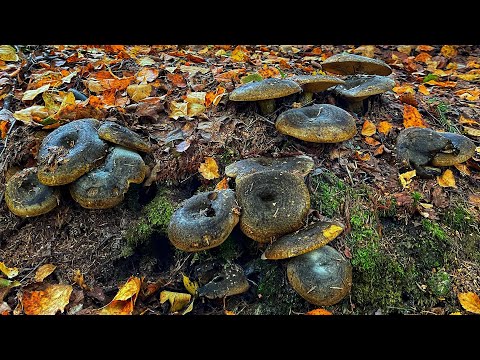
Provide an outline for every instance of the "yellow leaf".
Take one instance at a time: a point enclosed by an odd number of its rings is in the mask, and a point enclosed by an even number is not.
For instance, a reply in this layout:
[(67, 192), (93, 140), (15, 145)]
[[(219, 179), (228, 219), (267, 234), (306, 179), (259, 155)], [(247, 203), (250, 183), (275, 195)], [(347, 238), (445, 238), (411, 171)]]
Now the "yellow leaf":
[(461, 79), (467, 81), (474, 81), (480, 79), (480, 74), (479, 70), (472, 70), (465, 74), (457, 74), (456, 76)]
[(189, 103), (192, 103), (204, 105), (205, 103), (206, 92), (191, 92), (186, 96), (185, 101)]
[(412, 45), (399, 45), (401, 46), (397, 46), (397, 50), (407, 55), (410, 55), (411, 51), (412, 51), (413, 47)]
[(132, 276), (127, 281), (119, 290), (115, 297), (110, 303), (103, 307), (97, 310), (96, 314), (103, 315), (131, 315), (133, 311), (136, 300), (141, 287), (141, 279), (136, 277)]
[(35, 282), (41, 282), (48, 276), (56, 269), (56, 266), (52, 264), (44, 264), (37, 269), (34, 279)]
[(374, 54), (376, 47), (372, 45), (362, 45), (353, 50), (355, 54), (360, 54), (363, 56), (369, 57), (372, 58), (376, 55)]
[(425, 83), (425, 84), (434, 85), (442, 87), (452, 87), (452, 88), (456, 86), (456, 82), (452, 81), (448, 81), (442, 82), (434, 80), (430, 80)]
[(442, 187), (456, 187), (455, 179), (453, 173), (450, 169), (447, 169), (442, 175), (438, 176), (437, 177), (438, 184)]
[(219, 181), (215, 187), (215, 190), (220, 190), (229, 189), (228, 178), (226, 177), (224, 177), (220, 182)]
[(331, 312), (325, 309), (321, 308), (317, 308), (317, 309), (312, 310), (305, 313), (304, 315), (334, 315)]
[(162, 304), (166, 302), (167, 301), (169, 301), (170, 305), (170, 312), (173, 313), (179, 311), (185, 307), (190, 301), (191, 299), (191, 295), (186, 293), (181, 293), (164, 290), (160, 294), (160, 303)]
[(18, 268), (15, 267), (11, 268), (7, 267), (3, 262), (0, 262), (0, 272), (7, 276), (9, 279), (16, 277), (18, 274)]
[(89, 79), (87, 82), (86, 86), (90, 92), (95, 93), (97, 94), (102, 92), (105, 90), (101, 83), (98, 80), (94, 79)]
[(411, 182), (413, 177), (417, 176), (416, 175), (416, 170), (412, 170), (401, 174), (399, 175), (399, 179), (403, 188), (408, 188), (408, 186)]
[(433, 205), (431, 204), (420, 202), (419, 205), (426, 209), (430, 209), (433, 208)]
[(472, 128), (473, 127), (464, 126), (463, 128), (463, 132), (466, 134), (473, 136), (478, 137), (480, 136), (480, 129)]
[(392, 91), (393, 91), (397, 94), (408, 93), (415, 94), (415, 91), (412, 86), (408, 85), (400, 85), (402, 86), (397, 86), (393, 87)]
[(60, 284), (44, 284), (41, 290), (33, 290), (35, 291), (24, 290), (21, 297), (21, 304), (26, 315), (55, 315), (58, 311), (63, 312), (66, 305), (68, 305), (70, 296), (73, 290), (72, 285)]
[(84, 276), (83, 275), (79, 269), (76, 269), (74, 272), (73, 281), (83, 289), (86, 290), (90, 290), (90, 287), (85, 284)]
[(77, 75), (77, 71), (73, 71), (73, 72), (66, 76), (62, 78), (62, 83), (70, 83), (74, 76), (75, 77)]
[(472, 292), (468, 292), (466, 293), (460, 293), (458, 294), (458, 298), (463, 308), (468, 311), (476, 314), (480, 314), (480, 299), (478, 295)]
[(473, 205), (479, 206), (480, 208), (480, 195), (473, 194), (469, 194), (468, 199), (469, 203)]
[(376, 133), (376, 125), (370, 121), (369, 120), (365, 120), (362, 127), (361, 134), (365, 136), (370, 136)]
[(452, 312), (454, 313), (450, 313), (449, 315), (462, 315), (461, 312)]
[(421, 115), (418, 110), (414, 107), (410, 105), (406, 104), (404, 104), (403, 117), (403, 124), (405, 128), (412, 127), (426, 127)]
[(420, 84), (418, 87), (418, 91), (424, 95), (429, 95), (430, 93), (430, 92), (427, 87), (423, 84)]
[(333, 240), (335, 238), (341, 233), (343, 232), (343, 228), (340, 226), (333, 224), (323, 230), (322, 233), (325, 238), (329, 240)]
[(220, 177), (218, 166), (214, 158), (210, 157), (205, 157), (205, 162), (200, 164), (199, 169), (198, 169), (200, 173), (205, 179), (209, 180)]
[(386, 135), (389, 133), (392, 128), (392, 125), (387, 121), (381, 121), (378, 125), (377, 130), (381, 133), (385, 134)]
[(192, 311), (193, 310), (194, 300), (192, 300), (185, 310), (182, 311), (181, 314), (184, 315)]
[(144, 99), (149, 96), (152, 91), (152, 85), (148, 84), (139, 84), (137, 85), (129, 85), (127, 88), (127, 93), (130, 97), (130, 98), (136, 102), (137, 102)]
[(228, 310), (224, 310), (224, 314), (227, 315), (231, 316), (232, 315), (237, 315), (232, 311)]
[(19, 59), (15, 48), (9, 45), (0, 45), (0, 60), (3, 61), (18, 61)]
[(193, 296), (194, 296), (198, 293), (197, 292), (199, 286), (197, 282), (193, 281), (190, 280), (187, 276), (183, 274), (183, 283), (186, 290)]
[(480, 123), (476, 120), (469, 118), (467, 118), (462, 115), (460, 115), (459, 122), (461, 124), (479, 125), (480, 125)]
[(441, 53), (444, 57), (448, 58), (452, 58), (456, 56), (457, 55), (457, 51), (455, 47), (451, 45), (443, 45), (441, 49)]
[(44, 92), (50, 88), (50, 84), (47, 84), (45, 85), (33, 90), (28, 90), (23, 94), (22, 101), (25, 101), (32, 100), (38, 95)]
[(146, 83), (154, 81), (158, 76), (159, 74), (159, 70), (155, 68), (145, 67), (138, 72), (136, 76), (136, 80), (140, 83)]
[(170, 117), (176, 120), (180, 117), (184, 117), (189, 115), (187, 115), (188, 107), (187, 109), (188, 103), (184, 102), (178, 103), (175, 101), (171, 101), (170, 104), (170, 113), (169, 117)]
[(49, 116), (48, 115), (48, 109), (44, 106), (37, 105), (33, 105), (33, 106), (17, 111), (13, 114), (13, 115), (16, 119), (25, 123), (32, 123), (33, 119), (33, 116), (39, 113), (45, 113), (45, 117)]
[(471, 175), (471, 173), (467, 165), (463, 163), (458, 163), (460, 164), (454, 164), (455, 168), (461, 172), (463, 174), (469, 176)]
[(454, 94), (458, 96), (462, 99), (469, 101), (475, 101), (479, 100), (480, 95), (480, 91), (476, 86), (475, 88), (469, 89), (461, 89), (454, 92)]
[(232, 51), (231, 56), (232, 61), (237, 62), (243, 62), (248, 60), (248, 56), (247, 54), (248, 52), (245, 47), (239, 45)]
[(204, 105), (196, 103), (187, 103), (187, 116), (192, 117), (202, 113), (206, 110), (206, 107)]

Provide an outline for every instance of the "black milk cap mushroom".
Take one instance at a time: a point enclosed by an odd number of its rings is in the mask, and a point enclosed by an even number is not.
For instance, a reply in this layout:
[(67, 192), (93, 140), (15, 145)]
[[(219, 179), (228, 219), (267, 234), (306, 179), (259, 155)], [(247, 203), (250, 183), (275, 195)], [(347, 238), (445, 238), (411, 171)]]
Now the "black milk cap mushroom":
[(209, 282), (198, 289), (198, 296), (212, 299), (241, 294), (247, 291), (250, 286), (243, 270), (238, 264), (232, 264), (226, 267)]
[(225, 175), (232, 178), (236, 178), (238, 176), (242, 176), (251, 173), (268, 170), (280, 170), (289, 172), (304, 177), (314, 169), (314, 160), (310, 157), (306, 155), (277, 158), (267, 157), (260, 157), (243, 159), (230, 164), (225, 167)]
[(57, 206), (59, 202), (60, 194), (58, 188), (48, 186), (39, 182), (37, 175), (37, 167), (32, 167), (21, 170), (15, 174), (7, 181), (5, 191), (5, 199), (7, 206), (13, 214), (23, 217), (32, 217), (47, 213)]
[(332, 73), (342, 75), (366, 74), (375, 75), (381, 75), (386, 76), (392, 73), (391, 67), (382, 60), (354, 54), (346, 53), (342, 53), (331, 56), (322, 62), (322, 70)]
[(310, 106), (288, 110), (282, 113), (278, 116), (275, 124), (276, 128), (279, 132), (308, 142), (325, 143), (333, 143), (345, 141), (352, 138), (357, 132), (355, 120), (351, 114), (339, 107), (328, 104), (316, 104)]
[(297, 293), (309, 302), (318, 306), (328, 306), (333, 305), (339, 302), (350, 292), (352, 284), (352, 267), (349, 261), (340, 253), (329, 245), (325, 245), (317, 249), (292, 258), (288, 261), (287, 268), (287, 277), (290, 284)]
[(236, 203), (235, 192), (229, 188), (224, 190), (212, 191), (199, 193), (184, 201), (172, 216), (168, 226), (167, 233), (170, 242), (178, 249), (189, 252), (195, 252), (209, 249), (221, 245), (227, 238), (239, 220), (239, 216), (240, 210)]
[(289, 79), (295, 81), (301, 86), (303, 91), (300, 100), (303, 105), (311, 101), (313, 97), (313, 93), (321, 92), (326, 90), (336, 85), (344, 83), (344, 80), (333, 76), (325, 75), (297, 75), (289, 78)]
[(236, 186), (237, 200), (242, 210), (239, 224), (242, 232), (250, 238), (261, 243), (265, 243), (273, 241), (279, 237), (297, 230), (304, 225), (310, 206), (310, 197), (308, 189), (301, 177), (284, 171), (274, 170), (269, 170), (236, 177)]
[(99, 137), (104, 140), (136, 151), (147, 152), (151, 152), (151, 146), (136, 133), (133, 131), (121, 125), (114, 122), (109, 121), (105, 121), (99, 126), (98, 131)]
[(439, 152), (432, 158), (431, 163), (432, 166), (449, 166), (461, 163), (466, 161), (474, 156), (476, 147), (474, 142), (471, 139), (464, 135), (454, 133), (446, 132), (437, 132), (442, 136), (446, 138), (451, 141), (454, 149), (450, 152)]
[(97, 130), (100, 125), (99, 121), (95, 119), (79, 119), (61, 126), (54, 130), (44, 138), (40, 146), (37, 159), (38, 163), (38, 177), (41, 183), (51, 186), (56, 186), (71, 183), (95, 167), (103, 160), (107, 153), (108, 145), (106, 142), (99, 138)]
[(257, 101), (262, 114), (267, 114), (272, 113), (275, 109), (275, 99), (287, 96), (302, 91), (302, 88), (294, 80), (269, 78), (256, 82), (250, 82), (242, 85), (233, 90), (229, 95), (229, 100), (234, 101)]
[(107, 156), (105, 162), (102, 166), (91, 171), (81, 177), (69, 186), (70, 193), (73, 199), (79, 203), (82, 207), (90, 209), (101, 209), (110, 208), (117, 205), (123, 201), (124, 195), (128, 190), (130, 183), (140, 183), (144, 180), (146, 173), (146, 166), (142, 158), (138, 153), (122, 147), (114, 147)]
[(280, 237), (279, 239), (268, 245), (265, 251), (262, 255), (262, 259), (269, 259), (274, 260), (290, 258), (309, 252), (325, 245), (333, 240), (344, 231), (345, 226), (339, 222), (333, 221), (318, 221), (298, 231)]

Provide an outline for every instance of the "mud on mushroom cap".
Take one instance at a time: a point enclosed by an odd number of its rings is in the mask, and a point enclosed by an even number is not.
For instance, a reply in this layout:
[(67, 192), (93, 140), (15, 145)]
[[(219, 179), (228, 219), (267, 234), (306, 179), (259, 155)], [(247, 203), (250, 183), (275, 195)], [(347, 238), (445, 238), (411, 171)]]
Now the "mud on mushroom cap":
[(475, 152), (476, 147), (474, 142), (469, 138), (464, 135), (454, 133), (446, 132), (437, 132), (442, 136), (450, 140), (453, 145), (455, 150), (450, 153), (444, 153), (440, 152), (435, 155), (431, 161), (431, 166), (449, 166), (464, 162), (473, 156)]
[(129, 129), (119, 124), (109, 121), (104, 121), (98, 129), (98, 134), (101, 139), (105, 140), (110, 142), (133, 150), (144, 152), (151, 152), (151, 146), (136, 133)]
[(342, 53), (331, 56), (322, 62), (322, 70), (332, 73), (343, 75), (365, 74), (386, 76), (392, 73), (391, 67), (383, 61), (379, 59), (376, 59), (354, 54), (346, 53)]

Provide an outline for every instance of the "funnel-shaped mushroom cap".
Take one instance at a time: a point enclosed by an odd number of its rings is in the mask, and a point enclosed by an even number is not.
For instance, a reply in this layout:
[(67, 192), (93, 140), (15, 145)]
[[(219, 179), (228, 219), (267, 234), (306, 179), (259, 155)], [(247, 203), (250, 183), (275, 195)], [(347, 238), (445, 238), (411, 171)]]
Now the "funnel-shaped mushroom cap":
[(314, 105), (285, 111), (278, 116), (275, 125), (278, 131), (282, 133), (308, 142), (325, 143), (333, 143), (345, 141), (353, 137), (357, 132), (355, 120), (348, 112), (341, 108), (330, 104), (316, 104)]
[(210, 299), (219, 298), (240, 294), (246, 292), (250, 286), (243, 270), (238, 264), (232, 264), (224, 269), (221, 273), (216, 276), (209, 282), (198, 289), (198, 295), (201, 297), (206, 297)]
[(392, 73), (391, 67), (382, 60), (376, 59), (354, 54), (346, 53), (341, 53), (331, 56), (322, 62), (322, 69), (328, 72), (343, 75), (365, 74), (386, 76)]
[(342, 233), (345, 227), (344, 225), (338, 222), (324, 221), (317, 221), (317, 222), (295, 232), (281, 237), (279, 239), (268, 245), (261, 259), (282, 259), (289, 258), (309, 252), (325, 245), (333, 240)]
[(5, 199), (7, 206), (13, 214), (23, 217), (31, 217), (47, 213), (58, 205), (60, 194), (57, 188), (47, 186), (39, 182), (37, 175), (37, 168), (33, 167), (24, 169), (18, 172), (11, 177), (6, 184), (5, 193)]
[(371, 96), (383, 93), (392, 90), (395, 85), (394, 80), (385, 76), (373, 75), (356, 75), (358, 76), (353, 76), (346, 79), (344, 84), (339, 85), (335, 87), (334, 92), (353, 102), (361, 101)]
[(172, 216), (167, 231), (168, 237), (173, 245), (180, 250), (191, 252), (195, 252), (212, 248), (220, 245), (225, 241), (239, 220), (239, 209), (236, 203), (234, 190), (229, 189), (199, 193), (186, 200), (182, 203), (181, 207), (176, 210)]
[(302, 88), (306, 92), (310, 92), (314, 93), (323, 91), (333, 86), (344, 83), (344, 80), (333, 76), (325, 75), (299, 75), (288, 78), (298, 83)]
[(262, 157), (243, 159), (228, 165), (225, 169), (225, 175), (233, 178), (251, 173), (268, 170), (277, 170), (286, 171), (304, 177), (314, 169), (314, 162), (311, 157), (304, 155), (297, 156), (278, 158)]
[(236, 178), (236, 190), (238, 203), (242, 209), (240, 220), (240, 227), (244, 234), (256, 241), (263, 243), (270, 242), (281, 236), (295, 231), (304, 225), (310, 206), (310, 197), (308, 189), (302, 178), (284, 171), (268, 170), (241, 176)]
[(326, 245), (313, 251), (291, 258), (287, 265), (287, 275), (289, 283), (297, 293), (309, 302), (318, 306), (329, 306), (339, 302), (350, 292), (352, 284), (352, 268), (350, 262), (340, 253), (330, 246)]
[(70, 183), (89, 171), (97, 165), (106, 155), (108, 148), (107, 143), (100, 139), (97, 132), (100, 122), (95, 119), (81, 119), (65, 124), (54, 130), (43, 139), (38, 152), (38, 177), (41, 183), (52, 186), (62, 185)]
[(232, 91), (229, 96), (229, 99), (233, 101), (255, 101), (273, 99), (287, 96), (302, 91), (301, 87), (294, 81), (286, 79), (269, 78), (264, 80), (256, 82), (250, 82), (242, 85)]
[(141, 156), (137, 153), (121, 147), (115, 147), (109, 154), (102, 166), (84, 175), (69, 186), (71, 196), (83, 207), (91, 209), (103, 209), (115, 206), (122, 202), (124, 195), (128, 190), (130, 183), (140, 183), (144, 180), (146, 173), (146, 166)]
[(100, 138), (109, 142), (134, 150), (144, 152), (151, 152), (151, 148), (149, 144), (144, 140), (138, 134), (127, 128), (119, 124), (108, 121), (104, 121), (98, 129), (98, 133)]
[(450, 166), (456, 164), (461, 163), (467, 160), (472, 157), (475, 153), (475, 149), (476, 147), (473, 141), (469, 138), (463, 135), (454, 133), (446, 132), (437, 132), (442, 136), (450, 140), (453, 145), (454, 149), (449, 153), (440, 152), (435, 155), (431, 161), (431, 165), (436, 166)]

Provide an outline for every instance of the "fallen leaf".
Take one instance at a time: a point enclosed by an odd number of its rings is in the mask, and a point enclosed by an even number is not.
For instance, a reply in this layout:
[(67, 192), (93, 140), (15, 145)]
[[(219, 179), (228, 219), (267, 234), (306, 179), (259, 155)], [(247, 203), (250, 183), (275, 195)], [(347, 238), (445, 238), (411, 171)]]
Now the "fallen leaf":
[(476, 125), (480, 126), (480, 123), (476, 120), (469, 118), (467, 118), (462, 115), (460, 115), (458, 122), (463, 125), (463, 124)]
[(204, 105), (196, 103), (187, 103), (187, 116), (192, 117), (198, 115), (202, 113), (206, 110), (206, 107)]
[(247, 71), (244, 67), (239, 69), (235, 69), (219, 74), (215, 75), (215, 80), (219, 82), (229, 82), (233, 80), (234, 81), (239, 81), (239, 76)]
[(91, 290), (91, 288), (85, 284), (84, 276), (79, 269), (75, 269), (77, 270), (74, 270), (73, 281), (83, 289), (89, 291)]
[(229, 189), (228, 179), (229, 178), (225, 177), (215, 185), (215, 190), (222, 190)]
[(376, 148), (373, 154), (375, 156), (381, 155), (384, 151), (384, 145), (381, 145), (377, 148)]
[(184, 140), (175, 146), (175, 150), (178, 152), (183, 152), (187, 150), (190, 146), (191, 144), (189, 140)]
[(465, 163), (457, 163), (459, 164), (454, 164), (454, 167), (461, 173), (470, 177), (471, 173), (468, 167)]
[(150, 66), (156, 64), (155, 60), (154, 60), (151, 58), (146, 56), (141, 58), (136, 62), (141, 66)]
[(398, 94), (408, 93), (415, 94), (415, 91), (412, 86), (407, 84), (408, 85), (404, 85), (398, 86), (393, 87), (392, 91)]
[(305, 313), (304, 315), (334, 315), (331, 312), (325, 309), (321, 308), (316, 308), (318, 309), (311, 310)]
[(355, 48), (353, 52), (356, 54), (360, 54), (363, 56), (372, 58), (376, 55), (374, 54), (376, 47), (372, 45), (363, 45), (356, 48)]
[(9, 280), (2, 278), (0, 278), (0, 288), (9, 288), (14, 287), (22, 285), (21, 284), (19, 281), (13, 280)]
[(403, 124), (405, 128), (412, 127), (426, 127), (421, 115), (418, 110), (414, 107), (410, 105), (406, 104), (404, 104), (403, 115)]
[(220, 177), (218, 166), (214, 158), (210, 157), (206, 157), (204, 163), (201, 163), (198, 169), (200, 173), (205, 179), (209, 180)]
[(434, 47), (429, 45), (419, 45), (416, 47), (416, 51), (419, 52), (426, 52), (434, 50)]
[(137, 277), (131, 276), (127, 281), (120, 289), (112, 301), (105, 306), (97, 310), (95, 314), (102, 315), (131, 315), (133, 311), (136, 300), (141, 287), (141, 279)]
[(423, 84), (421, 84), (418, 86), (418, 90), (421, 94), (425, 95), (429, 95), (430, 93), (430, 92), (427, 87)]
[(5, 315), (9, 315), (11, 311), (11, 309), (9, 305), (5, 302), (0, 302), (0, 315), (4, 316)]
[(480, 129), (478, 129), (466, 126), (463, 126), (463, 131), (465, 134), (477, 137), (480, 137)]
[(247, 49), (243, 46), (238, 45), (232, 52), (231, 54), (231, 58), (233, 62), (241, 62), (248, 61), (249, 58), (248, 53), (249, 53)]
[(184, 102), (179, 103), (175, 101), (171, 101), (170, 104), (170, 112), (169, 117), (170, 117), (176, 120), (180, 117), (189, 116), (187, 115), (188, 111), (188, 103)]
[(8, 121), (1, 120), (0, 123), (0, 138), (4, 140), (8, 132), (8, 130), (10, 126), (10, 122)]
[(207, 92), (205, 98), (205, 105), (207, 108), (212, 104), (216, 107), (222, 98), (226, 93), (226, 89), (220, 86), (218, 86), (215, 92)]
[(461, 79), (465, 81), (475, 81), (480, 79), (480, 70), (478, 69), (473, 69), (475, 70), (470, 70), (470, 71), (464, 74), (456, 74), (456, 77)]
[(399, 96), (399, 99), (402, 103), (410, 105), (416, 107), (418, 106), (418, 103), (416, 99), (414, 94), (410, 93), (404, 93)]
[(102, 85), (98, 80), (94, 79), (88, 79), (90, 80), (86, 81), (86, 86), (90, 92), (97, 94), (103, 92), (104, 90), (103, 86)]
[(480, 297), (476, 294), (472, 292), (467, 292), (465, 293), (460, 293), (458, 294), (458, 298), (463, 308), (468, 311), (476, 314), (480, 314)]
[(380, 144), (380, 142), (371, 137), (368, 136), (364, 138), (365, 143), (366, 143), (371, 146), (376, 146)]
[(194, 300), (192, 300), (189, 304), (186, 309), (181, 312), (181, 315), (184, 315), (192, 311), (193, 310)]
[(12, 61), (14, 62), (19, 60), (17, 53), (15, 48), (9, 45), (0, 45), (0, 60), (3, 61)]
[(148, 84), (139, 84), (137, 85), (129, 85), (127, 88), (127, 93), (130, 97), (130, 98), (136, 102), (137, 102), (146, 98), (150, 96), (150, 92), (151, 93), (153, 88), (152, 85)]
[(62, 83), (70, 83), (74, 76), (75, 77), (77, 75), (77, 71), (72, 71), (74, 72), (70, 73), (66, 76), (65, 76), (61, 79), (62, 81)]
[(469, 203), (473, 205), (479, 206), (480, 208), (480, 195), (473, 194), (469, 194), (468, 199)]
[(10, 268), (6, 266), (3, 262), (0, 262), (0, 272), (7, 276), (9, 279), (16, 277), (18, 274), (18, 268), (14, 267)]
[(241, 78), (241, 83), (243, 84), (254, 81), (252, 82), (262, 81), (263, 79), (262, 75), (261, 75), (258, 73), (251, 73)]
[(263, 79), (270, 78), (279, 75), (280, 73), (278, 69), (274, 67), (270, 67), (266, 65), (265, 64), (263, 68), (258, 70), (259, 75), (262, 76)]
[(183, 88), (187, 86), (185, 78), (180, 74), (174, 73), (168, 73), (167, 75), (167, 79), (172, 82), (174, 86), (181, 88)]
[(193, 76), (197, 73), (200, 72), (201, 74), (205, 74), (209, 72), (210, 70), (210, 69), (202, 67), (196, 66), (192, 66), (182, 65), (179, 67), (180, 71), (187, 72), (189, 73), (189, 76)]
[(343, 228), (340, 226), (333, 224), (323, 230), (322, 233), (325, 238), (329, 240), (332, 240), (336, 238), (339, 234), (343, 232)]
[(365, 120), (362, 127), (361, 134), (365, 136), (370, 136), (376, 133), (376, 125), (370, 121), (369, 120)]
[(35, 273), (34, 282), (41, 282), (48, 276), (56, 269), (56, 266), (52, 264), (45, 264), (41, 266), (40, 266)]
[(430, 80), (424, 83), (426, 83), (426, 84), (439, 86), (442, 87), (452, 87), (452, 88), (456, 86), (456, 82), (452, 81), (448, 81), (442, 82), (434, 80)]
[(164, 290), (160, 293), (160, 303), (162, 304), (166, 302), (167, 301), (169, 301), (170, 305), (170, 313), (173, 313), (181, 310), (182, 309), (190, 302), (191, 298), (191, 294), (187, 293), (181, 293)]
[(237, 315), (232, 311), (228, 310), (224, 310), (224, 315), (229, 315), (229, 316), (233, 315)]
[(136, 81), (142, 84), (142, 83), (146, 83), (154, 81), (159, 75), (160, 70), (155, 68), (149, 67), (143, 67), (136, 75)]
[(429, 54), (425, 52), (421, 52), (415, 57), (415, 61), (417, 62), (421, 62), (425, 63), (433, 57)]
[(413, 49), (413, 46), (411, 45), (401, 45), (396, 47), (398, 51), (407, 55), (411, 55), (410, 54)]
[(355, 157), (359, 160), (363, 161), (367, 161), (370, 160), (371, 157), (369, 153), (363, 153), (357, 150), (355, 153)]
[(454, 46), (450, 45), (443, 45), (441, 49), (441, 54), (445, 57), (449, 59), (454, 57), (458, 54), (457, 50)]
[(455, 179), (453, 173), (450, 169), (447, 169), (442, 175), (438, 176), (437, 177), (438, 184), (442, 187), (456, 187), (456, 184)]
[(458, 96), (462, 99), (469, 101), (475, 101), (479, 100), (480, 94), (480, 89), (479, 89), (476, 87), (472, 89), (463, 89), (455, 91), (454, 94)]
[(185, 101), (189, 103), (194, 103), (203, 105), (205, 104), (206, 92), (191, 92), (185, 97)]
[(377, 128), (378, 132), (382, 133), (386, 135), (389, 133), (392, 128), (392, 125), (387, 121), (382, 121), (378, 124)]
[(401, 184), (404, 189), (409, 187), (407, 186), (412, 182), (412, 178), (416, 176), (416, 170), (412, 170), (401, 174), (399, 174), (399, 179)]
[(198, 289), (199, 285), (197, 282), (193, 281), (190, 280), (187, 276), (183, 274), (183, 283), (185, 288), (192, 296), (196, 296)]
[(453, 312), (448, 315), (462, 315), (462, 313), (457, 311), (458, 312)]
[(73, 290), (72, 285), (62, 284), (43, 284), (42, 290), (23, 290), (20, 302), (26, 315), (54, 315), (59, 311), (63, 313), (65, 306), (68, 305), (70, 296)]
[(49, 115), (46, 106), (34, 105), (33, 106), (20, 110), (16, 111), (13, 115), (16, 119), (23, 122), (27, 124), (34, 122), (34, 116), (36, 117), (40, 117), (39, 115), (44, 116), (40, 118), (45, 118)]
[(28, 90), (23, 94), (22, 101), (27, 101), (32, 100), (38, 95), (46, 91), (50, 88), (50, 84), (46, 84), (48, 85), (45, 85), (33, 90)]

